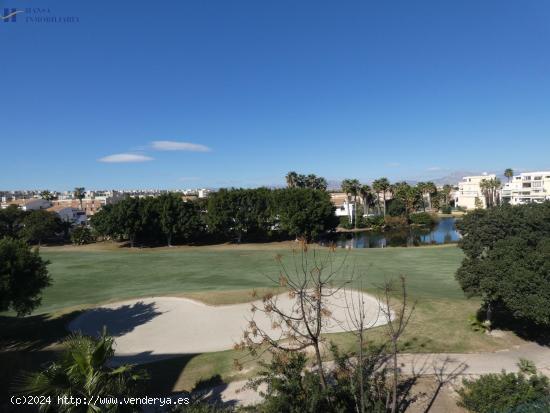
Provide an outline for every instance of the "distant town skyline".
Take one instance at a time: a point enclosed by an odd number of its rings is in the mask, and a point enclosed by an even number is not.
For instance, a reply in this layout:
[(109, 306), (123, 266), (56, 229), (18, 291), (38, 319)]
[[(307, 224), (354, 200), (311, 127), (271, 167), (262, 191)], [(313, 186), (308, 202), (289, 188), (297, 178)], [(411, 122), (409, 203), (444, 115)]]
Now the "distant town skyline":
[(436, 1), (385, 3), (352, 1), (344, 4), (322, 1), (256, 3), (252, 1), (163, 2), (168, 12), (151, 19), (150, 3), (110, 4), (108, 13), (96, 4), (62, 0), (51, 5), (53, 14), (78, 17), (78, 25), (27, 24), (20, 13), (17, 22), (0, 24), (2, 47), (0, 116), (1, 158), (0, 190), (46, 188), (63, 191), (80, 185), (89, 188), (154, 188), (243, 187), (284, 185), (284, 175), (291, 170), (323, 176), (330, 181), (353, 177), (366, 182), (384, 175), (391, 180), (433, 180), (462, 171), (475, 173), (550, 169), (550, 56), (547, 50), (550, 39), (550, 2), (467, 1), (450, 3)]

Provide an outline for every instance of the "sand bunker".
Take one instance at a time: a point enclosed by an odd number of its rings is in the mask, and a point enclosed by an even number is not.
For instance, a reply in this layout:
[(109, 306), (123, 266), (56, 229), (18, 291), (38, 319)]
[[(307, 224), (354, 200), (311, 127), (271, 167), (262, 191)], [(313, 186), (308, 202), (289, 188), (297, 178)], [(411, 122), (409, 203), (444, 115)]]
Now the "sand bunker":
[[(105, 325), (108, 333), (116, 337), (116, 354), (118, 361), (141, 363), (186, 354), (220, 351), (229, 349), (242, 338), (243, 332), (252, 316), (250, 303), (219, 306), (211, 306), (191, 299), (172, 297), (151, 297), (120, 302), (88, 310), (71, 322), (68, 327), (72, 331), (79, 331), (88, 335), (98, 335)], [(358, 292), (340, 290), (330, 299), (328, 307), (331, 314), (323, 329), (325, 333), (341, 332), (350, 329), (346, 300), (350, 303), (350, 294), (354, 295), (354, 302), (358, 302)], [(367, 323), (371, 327), (387, 323), (380, 313), (378, 299), (366, 294), (360, 294), (363, 300), (367, 316)], [(254, 319), (260, 328), (271, 331), (272, 321), (265, 315), (256, 311)], [(279, 307), (290, 310), (296, 301), (284, 294), (277, 297)], [(261, 300), (253, 303), (262, 309)]]

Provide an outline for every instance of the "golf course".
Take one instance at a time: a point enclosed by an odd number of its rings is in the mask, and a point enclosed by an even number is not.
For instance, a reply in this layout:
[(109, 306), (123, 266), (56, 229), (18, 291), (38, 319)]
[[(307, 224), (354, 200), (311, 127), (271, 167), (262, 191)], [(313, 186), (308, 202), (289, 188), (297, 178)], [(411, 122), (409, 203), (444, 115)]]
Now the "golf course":
[[(261, 292), (279, 288), (272, 280), (278, 280), (280, 264), (291, 265), (294, 242), (162, 248), (129, 248), (113, 243), (99, 243), (81, 247), (69, 246), (40, 248), (40, 255), (50, 262), (48, 268), (53, 280), (52, 285), (44, 290), (42, 304), (30, 317), (19, 319), (6, 315), (2, 317), (6, 339), (3, 353), (16, 371), (21, 364), (31, 368), (39, 361), (50, 358), (59, 350), (58, 341), (68, 334), (67, 326), (87, 309), (133, 299), (156, 297), (182, 297), (212, 305), (228, 305), (254, 301), (251, 291)], [(354, 278), (354, 286), (376, 297), (382, 282), (405, 276), (409, 302), (415, 306), (414, 313), (402, 343), (405, 352), (472, 352), (504, 349), (522, 341), (508, 331), (497, 337), (474, 330), (469, 320), (479, 307), (479, 300), (467, 300), (453, 276), (464, 255), (456, 245), (430, 247), (336, 250), (335, 257), (343, 264), (335, 283)], [(234, 370), (233, 361), (245, 357), (244, 351), (224, 350), (225, 351), (182, 353), (169, 360), (160, 358), (146, 365), (160, 391), (190, 389), (199, 381), (217, 377), (226, 382), (247, 377), (255, 372), (256, 364), (253, 360), (241, 372)], [(327, 335), (328, 340), (349, 349), (355, 341), (350, 333), (340, 332)], [(383, 325), (369, 330), (367, 340), (377, 342), (385, 333)], [(315, 246), (320, 255), (326, 253), (328, 248)], [(181, 330), (186, 328), (182, 317)], [(173, 322), (169, 328), (179, 328)], [(5, 352), (8, 343), (11, 350)]]

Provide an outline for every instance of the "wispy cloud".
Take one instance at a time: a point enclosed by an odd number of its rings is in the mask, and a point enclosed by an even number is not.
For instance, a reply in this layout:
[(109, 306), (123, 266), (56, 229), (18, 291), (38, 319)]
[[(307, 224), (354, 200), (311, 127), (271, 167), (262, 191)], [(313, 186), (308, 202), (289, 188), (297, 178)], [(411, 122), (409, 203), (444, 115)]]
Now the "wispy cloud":
[(208, 152), (212, 149), (204, 145), (186, 142), (170, 141), (153, 141), (151, 144), (152, 149), (162, 151), (181, 151), (204, 152)]
[(122, 153), (120, 154), (115, 154), (106, 156), (98, 159), (99, 162), (106, 163), (129, 163), (144, 162), (151, 161), (154, 159), (151, 157), (139, 154)]

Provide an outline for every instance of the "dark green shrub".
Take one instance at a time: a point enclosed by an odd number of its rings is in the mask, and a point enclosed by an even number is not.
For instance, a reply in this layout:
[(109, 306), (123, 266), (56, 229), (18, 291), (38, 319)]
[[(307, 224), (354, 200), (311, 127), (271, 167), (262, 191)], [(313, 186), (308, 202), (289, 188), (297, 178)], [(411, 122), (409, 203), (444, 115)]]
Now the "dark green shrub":
[(447, 205), (440, 207), (440, 209), (441, 213), (446, 214), (450, 214), (452, 213), (452, 209), (451, 206)]
[(81, 226), (77, 226), (79, 227), (74, 228), (71, 234), (71, 242), (75, 245), (83, 245), (95, 242), (95, 238), (92, 233), (88, 227)]
[(463, 379), (463, 388), (458, 391), (460, 398), (458, 405), (476, 413), (481, 413), (536, 412), (547, 412), (550, 404), (550, 384), (548, 378), (538, 373), (534, 374), (516, 373), (503, 373), (483, 375), (475, 380)]
[(366, 227), (382, 228), (385, 224), (384, 217), (382, 216), (370, 216), (372, 217), (368, 217), (364, 218), (365, 226)]
[(339, 225), (341, 228), (348, 229), (352, 229), (353, 227), (349, 219), (350, 218), (346, 216), (343, 216), (339, 217)]
[(394, 217), (404, 216), (406, 213), (406, 208), (404, 203), (399, 199), (393, 199), (387, 202), (387, 215)]
[(412, 224), (426, 226), (431, 226), (435, 224), (435, 221), (433, 217), (429, 214), (424, 212), (420, 212), (420, 213), (411, 214), (409, 218)]

